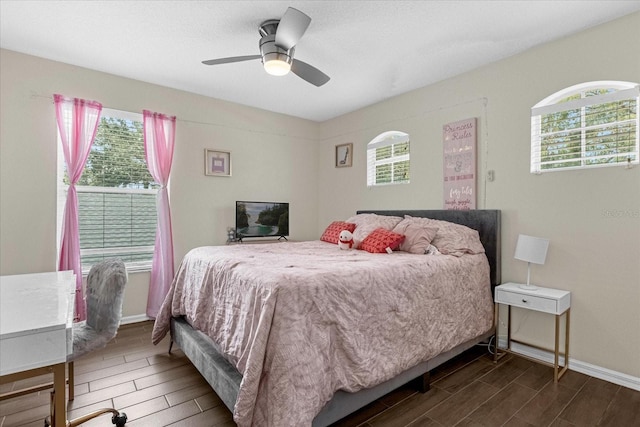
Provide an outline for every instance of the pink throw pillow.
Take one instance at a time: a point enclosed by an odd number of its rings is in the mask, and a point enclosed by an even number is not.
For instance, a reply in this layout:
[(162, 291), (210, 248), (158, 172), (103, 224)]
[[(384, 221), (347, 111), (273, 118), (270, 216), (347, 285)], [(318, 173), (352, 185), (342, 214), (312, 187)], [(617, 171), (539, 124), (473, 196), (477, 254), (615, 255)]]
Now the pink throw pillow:
[(416, 254), (425, 254), (431, 244), (437, 233), (438, 228), (433, 226), (427, 226), (418, 222), (407, 219), (403, 219), (392, 231), (399, 234), (405, 235), (405, 239), (400, 246), (398, 250)]

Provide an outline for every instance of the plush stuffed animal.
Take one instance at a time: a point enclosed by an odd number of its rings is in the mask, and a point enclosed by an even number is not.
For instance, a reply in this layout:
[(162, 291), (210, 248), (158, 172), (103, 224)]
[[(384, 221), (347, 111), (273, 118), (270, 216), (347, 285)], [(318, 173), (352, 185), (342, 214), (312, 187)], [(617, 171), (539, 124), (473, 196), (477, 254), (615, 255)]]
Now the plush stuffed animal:
[(351, 232), (347, 230), (344, 230), (340, 232), (338, 241), (338, 245), (340, 249), (347, 250), (351, 249), (353, 246), (353, 236)]

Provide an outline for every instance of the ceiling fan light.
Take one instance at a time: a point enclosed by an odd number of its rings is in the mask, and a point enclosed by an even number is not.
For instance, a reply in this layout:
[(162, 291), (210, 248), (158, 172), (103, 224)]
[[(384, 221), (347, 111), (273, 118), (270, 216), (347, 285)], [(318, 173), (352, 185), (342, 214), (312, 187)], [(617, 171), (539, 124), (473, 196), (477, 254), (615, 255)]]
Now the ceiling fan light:
[(277, 59), (265, 61), (264, 66), (265, 71), (270, 74), (276, 76), (281, 76), (285, 75), (289, 73), (291, 69), (291, 64), (287, 62)]

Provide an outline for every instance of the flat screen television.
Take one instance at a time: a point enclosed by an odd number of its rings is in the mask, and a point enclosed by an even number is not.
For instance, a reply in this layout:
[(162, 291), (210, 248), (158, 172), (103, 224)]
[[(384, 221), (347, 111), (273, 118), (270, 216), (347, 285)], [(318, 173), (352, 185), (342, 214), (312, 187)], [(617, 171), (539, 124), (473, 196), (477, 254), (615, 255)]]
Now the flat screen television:
[(270, 202), (236, 201), (236, 238), (241, 241), (243, 238), (264, 237), (271, 237), (286, 238), (289, 234), (289, 203)]

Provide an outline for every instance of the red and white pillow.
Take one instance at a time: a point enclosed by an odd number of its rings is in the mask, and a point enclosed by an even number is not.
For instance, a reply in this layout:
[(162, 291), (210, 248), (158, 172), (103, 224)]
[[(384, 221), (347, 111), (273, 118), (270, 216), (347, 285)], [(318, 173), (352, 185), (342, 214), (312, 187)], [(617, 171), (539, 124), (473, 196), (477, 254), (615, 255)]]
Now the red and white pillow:
[(342, 230), (347, 230), (353, 233), (356, 228), (356, 225), (357, 224), (343, 221), (334, 221), (326, 228), (321, 237), (320, 240), (334, 244), (338, 244), (339, 235)]
[(361, 242), (360, 249), (373, 253), (383, 253), (397, 249), (405, 239), (405, 236), (382, 228), (378, 228), (366, 236), (366, 238)]

